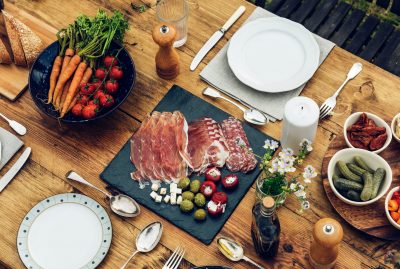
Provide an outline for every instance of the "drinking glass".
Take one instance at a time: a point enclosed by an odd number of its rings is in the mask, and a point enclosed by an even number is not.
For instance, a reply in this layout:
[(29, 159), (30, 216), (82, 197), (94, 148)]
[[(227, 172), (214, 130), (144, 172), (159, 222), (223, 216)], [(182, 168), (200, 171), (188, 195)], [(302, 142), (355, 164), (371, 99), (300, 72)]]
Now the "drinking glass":
[(189, 12), (189, 8), (188, 3), (184, 0), (161, 0), (157, 2), (156, 13), (159, 21), (168, 23), (175, 27), (177, 33), (176, 38), (174, 43), (174, 47), (179, 47), (185, 44), (187, 39), (187, 24)]

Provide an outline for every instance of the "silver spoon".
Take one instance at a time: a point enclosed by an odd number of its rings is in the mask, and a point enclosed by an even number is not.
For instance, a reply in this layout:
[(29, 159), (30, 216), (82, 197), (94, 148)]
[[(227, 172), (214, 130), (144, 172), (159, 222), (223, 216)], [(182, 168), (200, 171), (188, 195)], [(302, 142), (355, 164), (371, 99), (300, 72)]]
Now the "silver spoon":
[(119, 269), (124, 269), (129, 263), (134, 256), (139, 252), (144, 253), (152, 251), (157, 245), (159, 242), (161, 238), (163, 229), (163, 226), (161, 222), (153, 222), (144, 228), (138, 235), (136, 239), (136, 249), (121, 268)]
[(27, 130), (23, 125), (13, 120), (8, 119), (8, 118), (1, 113), (0, 112), (0, 117), (1, 117), (8, 122), (9, 126), (17, 133), (22, 136), (26, 134)]
[(66, 175), (67, 178), (84, 184), (102, 193), (108, 197), (110, 202), (110, 207), (115, 214), (125, 217), (135, 217), (140, 214), (140, 208), (138, 204), (135, 200), (128, 196), (123, 194), (119, 194), (115, 196), (113, 196), (91, 184), (78, 174), (73, 171), (69, 171)]
[(263, 113), (256, 109), (247, 109), (244, 107), (238, 104), (223, 96), (216, 90), (212, 88), (208, 87), (203, 90), (203, 95), (209, 96), (215, 98), (220, 98), (234, 105), (244, 112), (244, 119), (248, 122), (257, 125), (264, 125), (268, 123), (268, 120)]
[(238, 243), (231, 239), (224, 237), (222, 237), (217, 240), (219, 250), (223, 253), (222, 254), (230, 260), (236, 262), (243, 260), (251, 264), (260, 269), (264, 269), (264, 267), (263, 267), (244, 255), (244, 251), (242, 246)]

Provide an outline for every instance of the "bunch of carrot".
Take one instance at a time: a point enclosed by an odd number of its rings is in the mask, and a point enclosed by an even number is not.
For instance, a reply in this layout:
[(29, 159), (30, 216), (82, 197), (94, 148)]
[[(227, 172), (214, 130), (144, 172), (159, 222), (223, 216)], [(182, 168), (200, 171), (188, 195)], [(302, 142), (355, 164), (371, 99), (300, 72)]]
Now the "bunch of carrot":
[(100, 10), (95, 17), (89, 17), (85, 15), (79, 16), (75, 21), (66, 28), (61, 30), (56, 34), (60, 45), (60, 50), (59, 54), (54, 61), (51, 73), (48, 94), (48, 100), (60, 114), (61, 119), (70, 111), (77, 101), (80, 85), (87, 83), (90, 79), (98, 59), (104, 56), (109, 49), (112, 41), (122, 42), (125, 32), (128, 28), (128, 24), (126, 20), (120, 12), (116, 11), (112, 16), (108, 16), (105, 11)]

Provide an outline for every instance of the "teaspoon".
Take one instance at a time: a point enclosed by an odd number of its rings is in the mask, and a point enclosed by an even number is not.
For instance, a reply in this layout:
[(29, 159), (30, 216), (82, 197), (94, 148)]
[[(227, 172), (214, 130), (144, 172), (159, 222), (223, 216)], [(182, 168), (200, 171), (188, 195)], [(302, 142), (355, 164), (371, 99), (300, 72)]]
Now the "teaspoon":
[(219, 250), (223, 253), (222, 254), (230, 260), (236, 262), (243, 260), (251, 264), (260, 269), (264, 269), (264, 267), (263, 267), (244, 255), (244, 251), (242, 246), (238, 243), (231, 239), (224, 237), (222, 237), (217, 240)]
[(216, 90), (209, 87), (208, 87), (203, 90), (203, 95), (209, 96), (215, 98), (220, 98), (234, 105), (244, 112), (244, 119), (248, 122), (257, 125), (264, 125), (268, 123), (268, 120), (263, 113), (256, 109), (247, 109), (244, 107), (238, 104), (223, 96)]
[(108, 197), (110, 202), (110, 207), (115, 214), (125, 217), (135, 217), (140, 214), (140, 208), (138, 204), (135, 200), (128, 196), (123, 194), (119, 194), (115, 196), (113, 196), (91, 184), (78, 174), (73, 171), (69, 171), (66, 175), (67, 178), (84, 184), (102, 193)]
[(125, 269), (126, 267), (134, 256), (139, 252), (144, 253), (152, 251), (157, 245), (159, 242), (161, 238), (163, 229), (163, 226), (161, 222), (153, 222), (144, 228), (138, 235), (136, 239), (136, 249), (121, 268), (119, 269)]
[(0, 117), (1, 117), (8, 122), (9, 126), (17, 133), (22, 136), (26, 134), (27, 131), (25, 127), (21, 124), (16, 121), (8, 119), (8, 118), (1, 113), (0, 112)]

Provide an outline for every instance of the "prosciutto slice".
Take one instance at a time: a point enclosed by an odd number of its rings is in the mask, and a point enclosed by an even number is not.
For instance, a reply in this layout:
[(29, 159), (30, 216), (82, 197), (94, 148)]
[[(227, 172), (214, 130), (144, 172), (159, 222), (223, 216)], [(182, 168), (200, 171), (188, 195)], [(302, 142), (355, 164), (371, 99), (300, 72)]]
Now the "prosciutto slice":
[(251, 148), (247, 137), (242, 125), (240, 121), (232, 117), (230, 117), (222, 122), (221, 125), (222, 132), (227, 142), (230, 154), (226, 161), (227, 168), (233, 172), (242, 171), (240, 172), (246, 173), (254, 169), (257, 164), (257, 160), (254, 155)]
[(216, 121), (211, 118), (202, 118), (202, 119), (189, 123), (188, 134), (189, 140), (188, 149), (193, 171), (203, 173), (208, 166), (215, 166), (220, 167), (224, 166), (225, 162), (229, 155), (228, 146), (223, 135), (220, 127)]
[(151, 116), (146, 117), (138, 131), (131, 137), (131, 160), (137, 170), (132, 173), (132, 178), (139, 181), (148, 180), (177, 181), (188, 175), (188, 167), (191, 163), (187, 150), (188, 144), (187, 123), (182, 113), (178, 112), (170, 113), (172, 112), (153, 112)]

